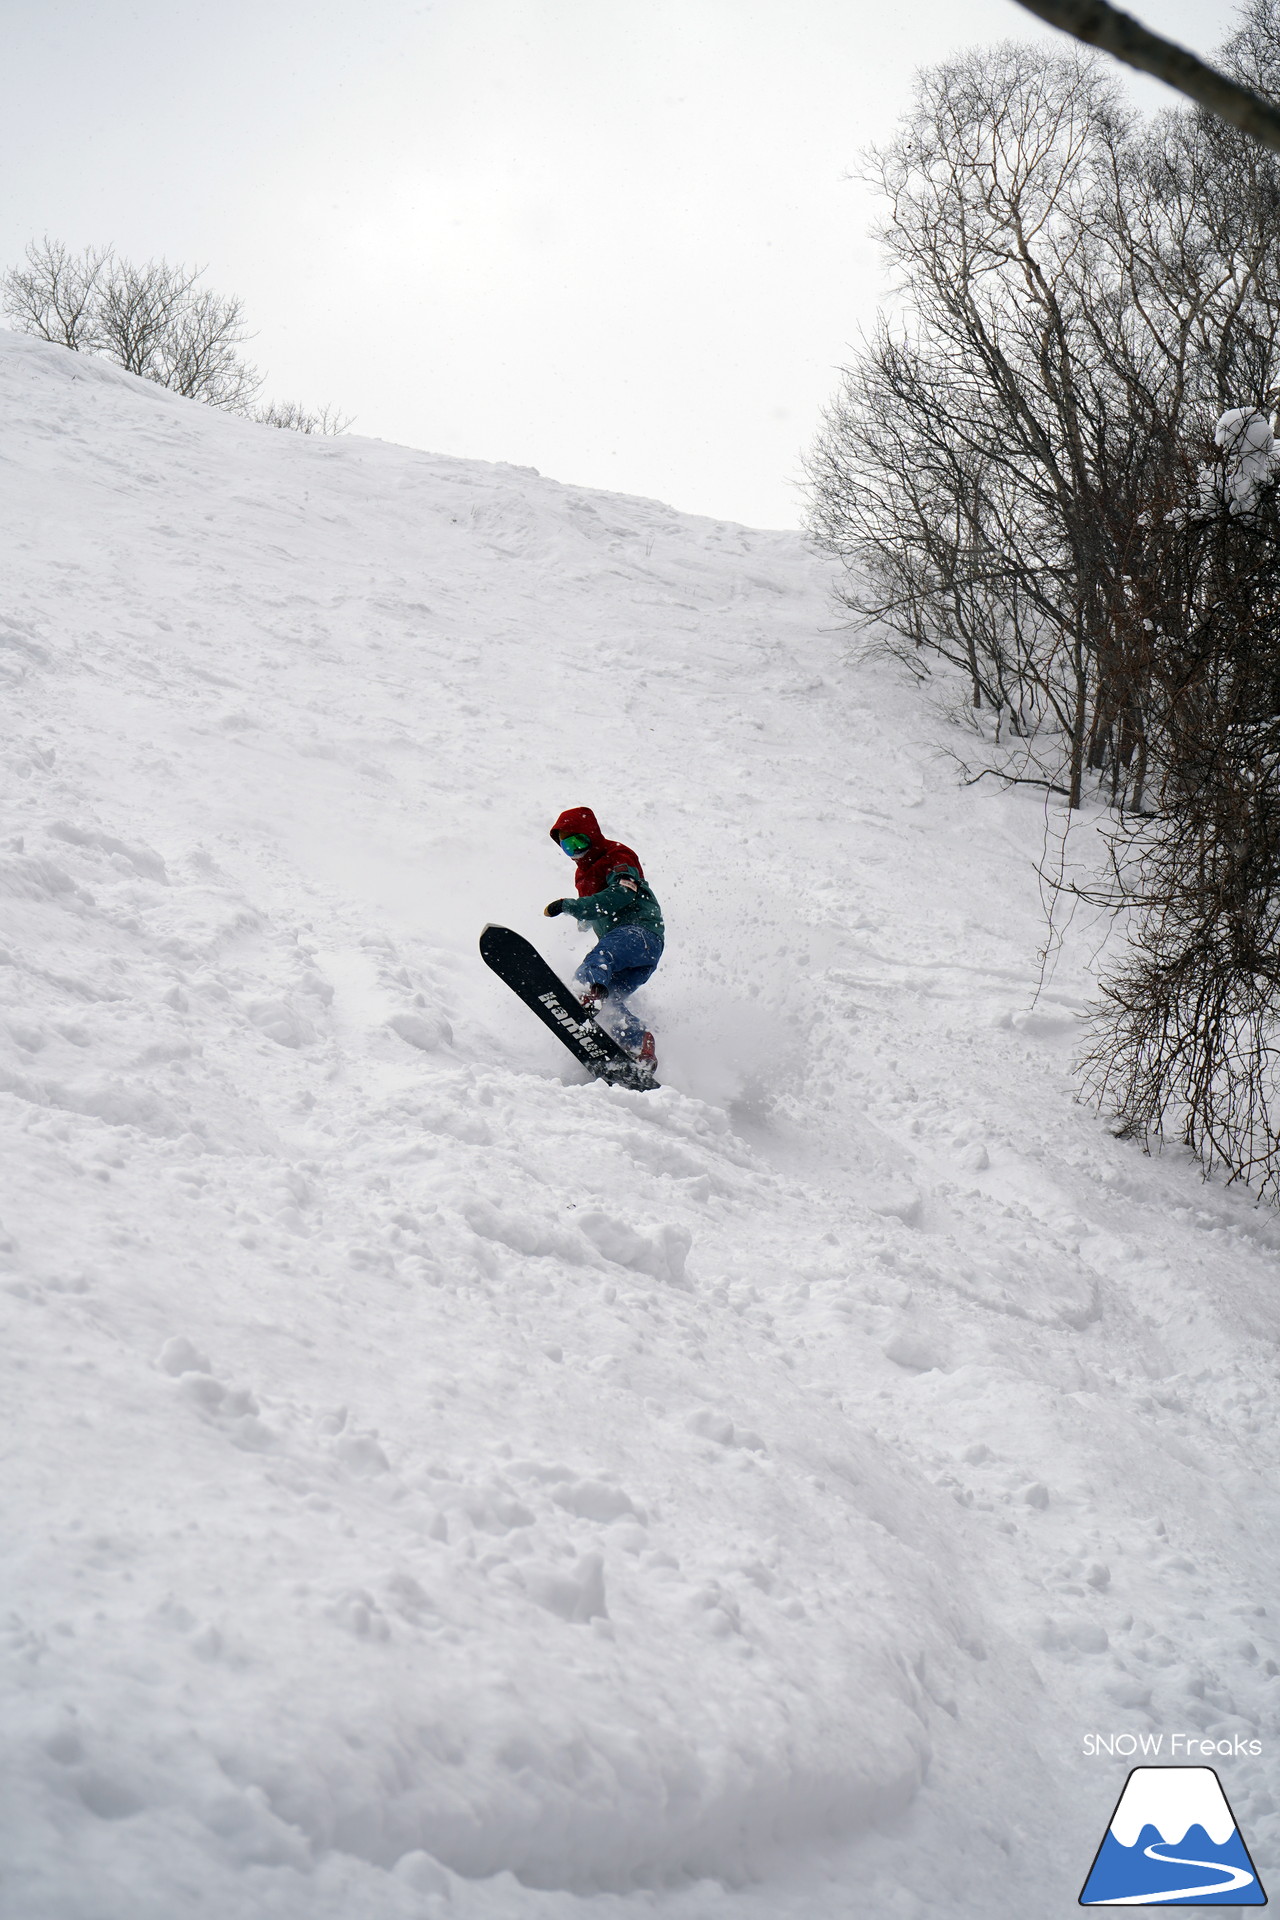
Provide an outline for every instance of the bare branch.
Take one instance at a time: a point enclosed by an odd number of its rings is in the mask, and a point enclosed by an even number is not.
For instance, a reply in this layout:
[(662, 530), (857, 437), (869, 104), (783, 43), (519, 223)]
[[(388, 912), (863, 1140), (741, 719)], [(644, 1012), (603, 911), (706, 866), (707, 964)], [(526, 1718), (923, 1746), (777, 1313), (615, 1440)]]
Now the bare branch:
[(1019, 4), (1045, 22), (1167, 84), (1273, 150), (1280, 153), (1280, 110), (1261, 96), (1222, 73), (1182, 47), (1148, 30), (1133, 16), (1109, 4), (1109, 0), (1018, 0)]

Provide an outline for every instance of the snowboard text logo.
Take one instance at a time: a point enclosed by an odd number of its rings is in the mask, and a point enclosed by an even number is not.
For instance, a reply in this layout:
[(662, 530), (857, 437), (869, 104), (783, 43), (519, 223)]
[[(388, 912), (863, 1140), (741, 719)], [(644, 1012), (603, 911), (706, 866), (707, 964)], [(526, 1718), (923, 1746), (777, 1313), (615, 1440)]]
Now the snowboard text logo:
[(591, 1022), (569, 1014), (560, 1004), (554, 994), (544, 993), (538, 996), (539, 1002), (547, 1008), (561, 1025), (575, 1032), (583, 1044), (594, 1051), (602, 1051), (595, 1043)]
[(1078, 1900), (1081, 1906), (1265, 1906), (1267, 1899), (1214, 1769), (1201, 1766), (1140, 1766), (1131, 1770)]

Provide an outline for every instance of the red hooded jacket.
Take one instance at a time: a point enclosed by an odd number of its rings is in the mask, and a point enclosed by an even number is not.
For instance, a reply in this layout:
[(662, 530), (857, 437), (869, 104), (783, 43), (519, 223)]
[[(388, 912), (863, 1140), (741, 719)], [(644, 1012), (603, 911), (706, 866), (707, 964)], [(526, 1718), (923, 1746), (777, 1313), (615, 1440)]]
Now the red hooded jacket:
[(620, 843), (604, 839), (593, 811), (585, 807), (577, 807), (563, 811), (550, 830), (550, 837), (558, 844), (562, 838), (574, 834), (585, 835), (591, 843), (589, 857), (575, 863), (576, 891), (581, 898), (604, 890), (610, 873), (616, 867), (624, 865), (632, 866), (644, 877), (640, 861), (633, 850)]

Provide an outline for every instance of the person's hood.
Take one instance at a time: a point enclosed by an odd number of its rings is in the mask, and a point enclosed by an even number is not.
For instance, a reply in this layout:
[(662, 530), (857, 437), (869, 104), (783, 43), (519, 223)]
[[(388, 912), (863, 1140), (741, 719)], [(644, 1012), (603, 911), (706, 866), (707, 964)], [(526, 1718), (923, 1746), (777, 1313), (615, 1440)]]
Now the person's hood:
[(564, 837), (573, 834), (585, 835), (589, 839), (591, 851), (595, 851), (604, 840), (594, 812), (588, 807), (576, 807), (563, 811), (550, 830), (550, 838), (558, 844)]

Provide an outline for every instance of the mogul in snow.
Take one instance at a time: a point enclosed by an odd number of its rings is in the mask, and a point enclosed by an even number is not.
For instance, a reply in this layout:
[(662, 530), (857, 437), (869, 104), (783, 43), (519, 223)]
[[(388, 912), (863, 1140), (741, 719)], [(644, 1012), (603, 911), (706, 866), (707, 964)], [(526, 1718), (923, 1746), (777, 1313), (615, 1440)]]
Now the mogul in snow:
[(656, 1065), (655, 1039), (628, 1007), (625, 998), (647, 982), (655, 971), (664, 950), (664, 925), (658, 901), (646, 881), (638, 856), (627, 846), (604, 838), (592, 809), (577, 806), (560, 814), (549, 835), (576, 864), (576, 897), (552, 900), (543, 911), (549, 918), (567, 912), (596, 935), (597, 943), (575, 971), (575, 981), (582, 989), (582, 1004), (592, 1011), (609, 1000), (612, 1027), (619, 1042), (647, 1067)]

